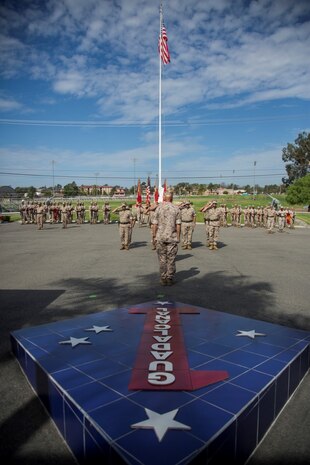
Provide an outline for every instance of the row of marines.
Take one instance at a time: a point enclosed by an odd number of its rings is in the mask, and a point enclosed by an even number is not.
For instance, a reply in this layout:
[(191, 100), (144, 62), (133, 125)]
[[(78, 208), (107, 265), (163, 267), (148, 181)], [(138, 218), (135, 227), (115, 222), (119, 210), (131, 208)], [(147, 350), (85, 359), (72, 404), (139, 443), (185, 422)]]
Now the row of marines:
[[(55, 203), (48, 204), (41, 202), (30, 202), (26, 203), (23, 201), (20, 208), (21, 222), (24, 224), (36, 223), (41, 225), (41, 222), (45, 223), (47, 221), (51, 223), (62, 223), (66, 225), (73, 222), (73, 215), (76, 214), (76, 220), (77, 224), (82, 224), (86, 222), (86, 212), (89, 211), (89, 222), (93, 224), (97, 223), (99, 218), (99, 207), (97, 202), (92, 202), (88, 210), (86, 209), (84, 203), (80, 202), (74, 207), (71, 202)], [(107, 202), (102, 205), (103, 221), (104, 224), (109, 224), (111, 221), (111, 208), (108, 202)]]
[[(240, 205), (235, 205), (229, 210), (226, 205), (222, 204), (219, 208), (221, 214), (220, 225), (227, 228), (228, 222), (228, 215), (230, 212), (232, 226), (240, 227), (242, 223), (242, 215), (243, 219), (244, 226), (251, 227), (267, 227), (267, 220), (270, 215), (270, 208), (272, 207), (266, 206), (246, 206), (243, 210)], [(288, 226), (293, 226), (295, 221), (295, 211), (292, 209), (285, 209), (282, 207), (278, 210), (272, 209), (275, 219), (285, 217), (285, 221)], [(280, 223), (282, 222), (280, 219)]]
[[(285, 225), (293, 229), (294, 225), (295, 215), (293, 211), (286, 209), (282, 207), (277, 211), (271, 206), (263, 208), (246, 207), (243, 211), (240, 207), (236, 206), (231, 209), (232, 223), (233, 226), (241, 226), (241, 215), (244, 214), (244, 225), (254, 227), (261, 226), (267, 229), (267, 233), (272, 233), (276, 226), (280, 232), (283, 232)], [(219, 208), (216, 201), (211, 201), (199, 210), (204, 214), (204, 221), (206, 229), (206, 245), (211, 250), (217, 250), (220, 227), (224, 227), (228, 225), (227, 220), (227, 210), (223, 205)], [(131, 207), (125, 203), (111, 212), (119, 214), (119, 226), (121, 241), (121, 250), (128, 250), (131, 242), (132, 230), (136, 223), (139, 213), (139, 205)], [(180, 211), (182, 249), (192, 249), (192, 238), (196, 223), (196, 212), (189, 201), (184, 201), (177, 205)], [(148, 224), (151, 229), (151, 239), (152, 249), (155, 250), (156, 246), (155, 224), (154, 219), (158, 203), (146, 205), (145, 215), (148, 219)]]
[[(281, 233), (285, 226), (294, 227), (295, 215), (294, 211), (282, 207), (277, 211), (272, 207), (258, 207), (250, 206), (243, 209), (237, 205), (229, 210), (224, 203), (218, 207), (216, 201), (211, 201), (199, 210), (204, 213), (204, 221), (206, 226), (207, 246), (212, 250), (216, 250), (219, 234), (219, 227), (228, 227), (228, 214), (230, 214), (232, 226), (240, 227), (242, 223), (242, 214), (244, 218), (244, 225), (252, 227), (265, 227), (270, 234), (276, 225)], [(86, 209), (83, 202), (78, 202), (76, 206), (69, 202), (47, 204), (40, 202), (32, 203), (23, 201), (20, 210), (22, 224), (31, 223), (36, 223), (39, 229), (43, 229), (43, 225), (47, 220), (51, 223), (62, 223), (64, 228), (73, 221), (73, 215), (75, 212), (77, 224), (83, 224), (86, 220)], [(125, 203), (112, 211), (109, 203), (105, 202), (102, 207), (103, 223), (108, 225), (111, 221), (111, 213), (119, 213), (119, 222), (121, 235), (122, 249), (128, 249), (131, 239), (132, 229), (137, 222), (140, 226), (146, 223), (151, 229), (151, 237), (152, 249), (156, 249), (153, 220), (158, 203), (152, 205), (148, 202), (144, 205), (138, 203), (133, 206), (129, 206)], [(192, 249), (192, 238), (196, 222), (196, 213), (190, 202), (186, 200), (177, 205), (181, 213), (181, 219), (182, 249)], [(90, 224), (98, 223), (100, 209), (97, 202), (92, 202), (88, 210)], [(125, 237), (124, 230), (129, 230)], [(128, 224), (127, 228), (121, 225)], [(125, 219), (121, 218), (125, 215)]]

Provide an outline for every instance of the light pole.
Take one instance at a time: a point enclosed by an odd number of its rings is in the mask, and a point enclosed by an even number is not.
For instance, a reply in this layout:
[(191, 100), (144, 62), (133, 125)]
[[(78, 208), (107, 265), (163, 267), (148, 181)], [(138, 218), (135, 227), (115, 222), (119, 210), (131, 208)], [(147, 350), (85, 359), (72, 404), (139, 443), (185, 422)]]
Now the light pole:
[(95, 187), (95, 196), (97, 196), (97, 186), (99, 173), (95, 173), (96, 182)]
[(234, 178), (235, 170), (233, 170), (233, 196), (235, 193), (235, 185)]
[(253, 199), (256, 195), (256, 181), (255, 177), (256, 171), (256, 161), (254, 161), (254, 177), (253, 192)]
[(54, 168), (55, 162), (56, 161), (52, 160), (52, 186), (53, 184), (52, 193), (54, 198), (55, 193), (55, 189), (54, 174)]
[(134, 197), (136, 193), (136, 158), (133, 158), (134, 168)]

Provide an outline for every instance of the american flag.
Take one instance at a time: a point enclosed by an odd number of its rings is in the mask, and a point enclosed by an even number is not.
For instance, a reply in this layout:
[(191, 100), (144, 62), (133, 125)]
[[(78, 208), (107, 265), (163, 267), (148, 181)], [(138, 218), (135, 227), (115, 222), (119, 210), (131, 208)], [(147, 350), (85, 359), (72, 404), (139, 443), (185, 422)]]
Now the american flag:
[(164, 64), (166, 64), (170, 63), (170, 56), (168, 46), (168, 38), (166, 28), (164, 24), (162, 24), (161, 29), (161, 33), (159, 37), (159, 51), (161, 59)]

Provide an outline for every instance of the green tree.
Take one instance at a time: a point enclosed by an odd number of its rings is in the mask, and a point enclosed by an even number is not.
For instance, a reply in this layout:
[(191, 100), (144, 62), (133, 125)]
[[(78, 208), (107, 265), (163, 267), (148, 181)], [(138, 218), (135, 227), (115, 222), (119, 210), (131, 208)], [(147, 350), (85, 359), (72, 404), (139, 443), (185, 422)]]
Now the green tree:
[(286, 199), (289, 203), (294, 204), (305, 204), (310, 205), (310, 174), (309, 174), (297, 180), (287, 188)]
[(33, 199), (35, 196), (36, 192), (36, 188), (34, 186), (30, 186), (27, 191), (28, 193), (29, 198)]
[(298, 136), (294, 144), (289, 143), (286, 148), (282, 149), (282, 158), (284, 162), (290, 162), (285, 165), (288, 177), (282, 179), (284, 184), (289, 185), (293, 183), (297, 179), (301, 178), (310, 172), (310, 133), (302, 132)]
[(73, 180), (73, 182), (64, 186), (64, 195), (69, 197), (73, 197), (79, 195), (79, 189), (76, 183)]
[(204, 184), (199, 184), (198, 187), (198, 195), (203, 195), (206, 189), (206, 185)]

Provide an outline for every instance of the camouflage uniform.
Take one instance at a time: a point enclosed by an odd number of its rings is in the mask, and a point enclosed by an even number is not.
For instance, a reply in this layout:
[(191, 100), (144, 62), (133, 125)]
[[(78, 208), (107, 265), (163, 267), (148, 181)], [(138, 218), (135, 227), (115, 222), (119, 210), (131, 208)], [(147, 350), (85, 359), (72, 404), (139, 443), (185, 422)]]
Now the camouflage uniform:
[(190, 202), (186, 201), (180, 208), (181, 214), (181, 225), (182, 245), (182, 249), (192, 249), (192, 237), (196, 221), (196, 213), (193, 207), (191, 207)]
[(156, 227), (154, 222), (156, 210), (158, 207), (158, 202), (155, 202), (155, 204), (149, 206), (149, 224), (151, 231), (151, 244), (152, 250), (156, 250), (156, 234), (155, 229)]
[(148, 225), (149, 227), (150, 223), (150, 204), (149, 202), (143, 207), (142, 214), (142, 223)]
[(137, 220), (140, 228), (142, 226), (143, 220), (143, 208), (141, 203), (139, 203), (136, 205), (137, 215)]
[(242, 209), (240, 205), (238, 206), (237, 206), (235, 210), (236, 218), (236, 225), (237, 227), (241, 227), (241, 221), (242, 213)]
[(131, 230), (133, 222), (133, 218), (132, 214), (130, 210), (127, 206), (126, 204), (121, 204), (123, 205), (119, 208), (113, 209), (113, 214), (114, 212), (119, 214), (119, 231), (121, 242), (121, 250), (129, 250), (129, 246), (131, 241), (131, 235), (132, 231)]
[(256, 216), (257, 212), (254, 206), (251, 206), (249, 211), (250, 223), (251, 227), (254, 228), (256, 227)]
[(231, 215), (231, 222), (232, 226), (236, 226), (237, 224), (237, 205), (234, 205), (234, 207), (232, 207), (230, 211)]
[(132, 232), (136, 222), (136, 217), (132, 212), (132, 207), (126, 206), (126, 210), (130, 212), (131, 216), (131, 222), (130, 226), (128, 230), (128, 245), (129, 247), (132, 241)]
[(78, 203), (76, 207), (76, 209), (77, 221), (76, 219), (77, 224), (82, 224), (82, 217), (81, 212), (82, 214), (82, 208), (81, 203)]
[(219, 233), (220, 221), (221, 213), (219, 208), (217, 208), (217, 203), (213, 202), (212, 206), (208, 209), (205, 215), (206, 218), (209, 222), (209, 249), (212, 250), (217, 250), (217, 244), (219, 237)]
[(282, 206), (278, 212), (277, 211), (278, 223), (278, 228), (279, 232), (283, 232), (285, 225), (286, 216), (286, 212), (284, 210)]
[(24, 201), (23, 200), (20, 208), (20, 212), (21, 216), (22, 224), (26, 224), (27, 220), (27, 207)]
[(85, 221), (85, 206), (83, 202), (81, 204), (81, 223), (84, 223)]
[(154, 219), (153, 221), (156, 226), (156, 243), (160, 272), (161, 284), (165, 285), (169, 285), (173, 284), (173, 280), (176, 270), (175, 262), (178, 249), (178, 245), (180, 230), (180, 226), (176, 226), (181, 224), (181, 217), (179, 208), (169, 201), (167, 202), (160, 203), (156, 210)]
[(110, 222), (110, 216), (111, 208), (108, 202), (105, 202), (105, 203), (102, 209), (103, 209), (103, 223), (105, 224), (109, 224)]
[(40, 230), (44, 229), (43, 228), (43, 223), (44, 211), (45, 209), (41, 202), (37, 205), (36, 210), (36, 220), (38, 227), (37, 229)]
[(63, 228), (66, 229), (68, 224), (68, 208), (65, 202), (64, 202), (62, 207), (61, 208), (61, 212)]
[(243, 211), (244, 211), (244, 226), (250, 226), (249, 212), (249, 208), (250, 207), (246, 206)]
[(96, 224), (98, 221), (98, 213), (99, 209), (97, 203), (98, 202), (93, 202), (90, 207), (90, 224)]
[(220, 226), (226, 227), (228, 226), (227, 222), (228, 210), (226, 204), (222, 204), (220, 208), (221, 214)]
[(272, 231), (274, 227), (275, 222), (276, 212), (273, 207), (271, 207), (271, 206), (267, 208), (267, 212), (266, 217), (267, 217), (267, 221), (266, 225), (268, 233), (272, 233)]
[(27, 223), (34, 223), (34, 206), (32, 202), (28, 202), (27, 207)]
[(204, 214), (204, 220), (206, 227), (206, 246), (208, 247), (210, 246), (210, 242), (209, 240), (210, 236), (209, 231), (210, 233), (210, 228), (208, 214), (208, 210), (211, 206), (212, 203), (209, 203), (198, 210)]
[(61, 206), (60, 203), (56, 204), (55, 202), (53, 210), (53, 223), (59, 223), (60, 221)]

